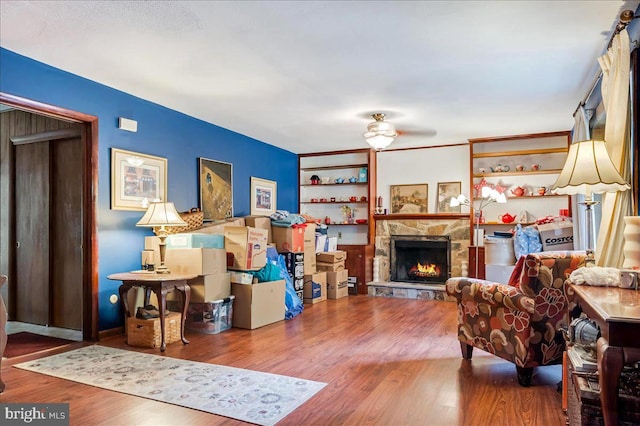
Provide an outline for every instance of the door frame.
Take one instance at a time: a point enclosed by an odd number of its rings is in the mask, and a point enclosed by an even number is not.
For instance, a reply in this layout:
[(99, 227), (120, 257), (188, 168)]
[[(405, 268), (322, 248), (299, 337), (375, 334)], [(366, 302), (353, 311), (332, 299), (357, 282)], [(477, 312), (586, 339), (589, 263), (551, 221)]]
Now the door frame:
[[(2, 92), (0, 92), (0, 103), (18, 108), (26, 111), (67, 121), (82, 124), (82, 130), (81, 134), (83, 151), (82, 185), (83, 199), (83, 228), (82, 245), (83, 249), (82, 312), (82, 328), (83, 340), (98, 341), (98, 253), (97, 230), (98, 170), (98, 117), (70, 110)], [(10, 268), (11, 276), (15, 275), (14, 265), (15, 253), (15, 248), (10, 248)], [(14, 218), (9, 219), (14, 222)]]

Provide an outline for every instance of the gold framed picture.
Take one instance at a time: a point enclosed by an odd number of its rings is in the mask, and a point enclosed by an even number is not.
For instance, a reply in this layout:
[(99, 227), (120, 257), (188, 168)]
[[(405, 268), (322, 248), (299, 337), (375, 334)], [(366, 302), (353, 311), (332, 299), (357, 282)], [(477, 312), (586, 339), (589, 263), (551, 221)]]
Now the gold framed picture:
[(438, 213), (461, 213), (461, 206), (459, 205), (455, 207), (450, 207), (451, 197), (457, 197), (461, 192), (461, 182), (439, 182), (437, 185), (437, 193), (438, 197), (437, 210)]
[(146, 211), (148, 203), (156, 200), (163, 201), (167, 200), (167, 159), (149, 155), (115, 148), (111, 148), (111, 209), (117, 210)]
[(233, 217), (233, 199), (232, 164), (224, 162), (203, 158), (199, 158), (199, 177), (200, 207), (203, 212), (203, 221), (213, 221)]
[(391, 214), (405, 213), (409, 214), (416, 213), (428, 213), (428, 184), (422, 184), (390, 185)]

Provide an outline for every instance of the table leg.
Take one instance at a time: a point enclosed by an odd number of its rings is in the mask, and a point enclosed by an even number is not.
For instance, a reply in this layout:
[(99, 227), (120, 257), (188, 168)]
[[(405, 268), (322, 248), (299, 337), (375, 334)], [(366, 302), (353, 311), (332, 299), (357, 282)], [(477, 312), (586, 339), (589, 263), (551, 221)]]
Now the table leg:
[(178, 290), (181, 295), (182, 299), (183, 308), (181, 318), (181, 326), (180, 331), (181, 335), (181, 339), (184, 344), (189, 344), (189, 342), (184, 335), (184, 331), (186, 319), (188, 312), (188, 308), (190, 301), (190, 285), (183, 285), (181, 286), (176, 286), (176, 290)]
[(159, 288), (154, 291), (158, 300), (159, 308), (159, 315), (161, 330), (161, 345), (160, 349), (163, 353), (166, 349), (166, 344), (165, 323), (166, 301), (166, 290), (162, 289), (163, 288)]
[(600, 397), (604, 421), (606, 426), (617, 426), (618, 422), (617, 402), (620, 376), (624, 365), (624, 358), (623, 349), (619, 347), (610, 346), (605, 339), (601, 337), (597, 343), (597, 361), (599, 373)]
[(127, 319), (130, 315), (130, 311), (129, 308), (127, 295), (132, 286), (128, 284), (123, 283), (123, 284), (119, 286), (119, 293), (121, 305), (124, 313), (125, 322), (124, 326), (125, 330), (125, 336), (127, 336)]

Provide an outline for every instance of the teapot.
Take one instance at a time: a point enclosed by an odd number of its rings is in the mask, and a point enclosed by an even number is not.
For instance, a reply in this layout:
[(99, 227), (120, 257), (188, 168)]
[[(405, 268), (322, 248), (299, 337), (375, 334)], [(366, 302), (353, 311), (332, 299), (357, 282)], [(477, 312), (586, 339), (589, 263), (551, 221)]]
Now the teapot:
[(523, 187), (519, 186), (511, 190), (511, 193), (516, 197), (520, 197), (525, 195), (526, 193), (526, 189)]
[(540, 188), (539, 186), (537, 190), (539, 195), (545, 195), (549, 190), (550, 189), (544, 186), (541, 186)]
[(335, 179), (335, 183), (340, 184), (344, 183), (344, 178), (340, 177), (339, 177)]
[(355, 183), (357, 182), (357, 178), (354, 176), (353, 176), (349, 178), (349, 182), (351, 183)]
[(515, 221), (516, 217), (516, 216), (511, 215), (508, 213), (503, 214), (505, 215), (499, 216), (500, 221), (504, 223), (511, 223)]

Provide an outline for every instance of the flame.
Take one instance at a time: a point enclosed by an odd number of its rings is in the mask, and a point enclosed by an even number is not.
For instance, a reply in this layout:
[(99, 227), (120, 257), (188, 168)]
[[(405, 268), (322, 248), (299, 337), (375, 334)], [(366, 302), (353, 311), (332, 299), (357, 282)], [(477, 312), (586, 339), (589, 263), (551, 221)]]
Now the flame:
[(438, 276), (440, 273), (440, 269), (438, 265), (434, 264), (426, 264), (424, 265), (418, 262), (416, 267), (411, 268), (410, 273), (417, 276)]

